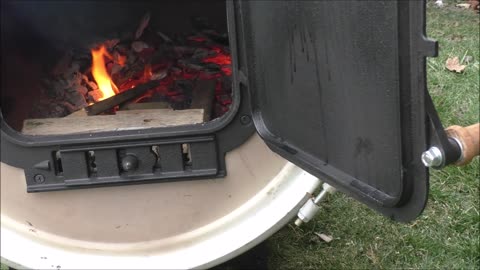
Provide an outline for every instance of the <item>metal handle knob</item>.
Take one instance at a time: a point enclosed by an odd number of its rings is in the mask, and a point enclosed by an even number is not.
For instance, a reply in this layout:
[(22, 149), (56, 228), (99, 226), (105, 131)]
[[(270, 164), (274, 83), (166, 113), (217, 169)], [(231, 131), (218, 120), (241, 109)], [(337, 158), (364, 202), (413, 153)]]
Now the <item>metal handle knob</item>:
[(126, 156), (122, 158), (121, 163), (122, 169), (125, 171), (133, 171), (137, 169), (138, 165), (138, 158), (133, 155), (126, 155)]

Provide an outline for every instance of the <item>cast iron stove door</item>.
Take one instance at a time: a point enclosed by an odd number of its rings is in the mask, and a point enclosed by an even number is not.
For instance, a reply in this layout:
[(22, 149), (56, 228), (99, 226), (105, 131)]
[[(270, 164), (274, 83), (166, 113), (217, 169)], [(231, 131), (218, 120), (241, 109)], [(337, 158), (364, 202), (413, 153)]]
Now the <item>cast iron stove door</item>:
[(362, 202), (395, 220), (408, 221), (418, 216), (425, 206), (428, 192), (428, 172), (420, 161), (421, 153), (427, 149), (427, 119), (424, 100), (426, 94), (425, 71), (425, 57), (436, 55), (436, 43), (425, 38), (425, 1), (389, 1), (236, 1), (236, 19), (240, 21), (246, 67), (241, 68), (252, 97), (253, 118), (259, 134), (275, 152)]

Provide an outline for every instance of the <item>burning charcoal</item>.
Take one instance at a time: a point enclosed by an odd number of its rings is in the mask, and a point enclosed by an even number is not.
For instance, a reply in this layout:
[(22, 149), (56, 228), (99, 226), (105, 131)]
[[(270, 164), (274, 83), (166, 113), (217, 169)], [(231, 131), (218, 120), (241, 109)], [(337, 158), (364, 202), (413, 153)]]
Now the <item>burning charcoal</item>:
[(203, 30), (202, 33), (209, 37), (212, 40), (223, 45), (228, 46), (229, 44), (228, 34), (220, 34), (214, 30), (210, 29), (208, 30)]
[(89, 81), (86, 85), (88, 90), (97, 90), (98, 88), (97, 84), (95, 82), (91, 81)]
[(67, 101), (72, 105), (73, 105), (73, 111), (75, 111), (83, 108), (87, 106), (88, 105), (86, 101), (85, 100), (84, 95), (77, 91), (71, 91), (73, 92), (68, 92), (66, 96)]
[(132, 49), (136, 52), (138, 53), (147, 48), (149, 48), (148, 44), (144, 43), (146, 42), (140, 41), (134, 41), (131, 45)]
[(203, 65), (208, 72), (212, 73), (216, 73), (221, 71), (221, 66), (215, 63), (207, 63)]
[(72, 73), (71, 77), (70, 82), (72, 85), (72, 86), (77, 85), (81, 85), (82, 81), (82, 76), (83, 74), (77, 71), (77, 72)]
[(162, 38), (164, 42), (171, 43), (173, 42), (168, 36), (161, 32), (157, 31), (156, 34)]
[(120, 65), (122, 68), (126, 63), (127, 57), (121, 54), (117, 51), (114, 51), (113, 55), (113, 59), (115, 63)]
[(137, 61), (137, 57), (134, 52), (130, 51), (128, 51), (127, 54), (127, 65), (132, 65)]
[(119, 39), (112, 39), (110, 40), (105, 40), (107, 41), (103, 42), (103, 46), (104, 44), (106, 48), (111, 49), (115, 47), (120, 41)]
[[(66, 89), (66, 92), (70, 93), (73, 92), (77, 92), (81, 94), (83, 96), (85, 96), (87, 94), (88, 90), (85, 86), (81, 85), (75, 85), (70, 88)], [(68, 98), (68, 93), (67, 96)]]
[(184, 46), (174, 46), (173, 50), (178, 54), (183, 55), (189, 55), (194, 53), (196, 49), (192, 47)]
[(188, 37), (188, 40), (190, 41), (199, 42), (197, 43), (202, 43), (207, 41), (207, 38), (203, 36), (199, 35), (196, 35)]
[(110, 74), (113, 75), (121, 71), (122, 70), (122, 66), (120, 64), (114, 63), (112, 66)]
[(139, 39), (142, 36), (143, 32), (148, 25), (150, 20), (150, 14), (148, 11), (142, 18), (138, 27), (135, 33), (135, 39)]
[(73, 53), (72, 51), (67, 51), (57, 63), (53, 69), (52, 70), (52, 75), (57, 76), (58, 76), (64, 73), (70, 66), (72, 61)]
[(167, 76), (167, 72), (166, 70), (162, 70), (164, 71), (156, 72), (152, 73), (152, 74), (150, 78), (150, 80), (160, 80), (166, 77)]
[(114, 49), (116, 50), (114, 51), (122, 55), (126, 55), (130, 50), (128, 44), (120, 44), (116, 45)]
[(145, 48), (138, 53), (139, 57), (145, 61), (147, 62), (153, 58), (152, 56), (156, 53), (156, 50), (154, 48), (150, 47), (146, 48)]
[(74, 112), (77, 110), (75, 106), (69, 103), (64, 101), (65, 102), (61, 102), (57, 107), (56, 105), (55, 109), (59, 115), (56, 117), (62, 117)]
[(199, 48), (195, 50), (192, 56), (192, 58), (197, 59), (201, 59), (199, 60), (206, 58), (210, 56), (216, 55), (216, 52), (208, 50), (208, 49), (203, 48)]
[(103, 97), (103, 93), (99, 90), (92, 90), (94, 91), (89, 91), (88, 94), (88, 100), (92, 102), (96, 102), (101, 101), (99, 100)]
[(171, 74), (172, 74), (176, 76), (180, 76), (182, 72), (182, 70), (180, 68), (176, 67), (172, 67), (170, 68)]
[(96, 83), (92, 81), (89, 80), (87, 76), (83, 75), (82, 76), (82, 81), (88, 90), (94, 90), (98, 89), (98, 87)]
[(36, 104), (32, 107), (32, 111), (30, 113), (29, 117), (34, 118), (44, 118), (63, 117), (69, 114), (70, 113), (70, 109), (71, 105), (65, 105), (64, 102), (59, 103), (55, 103), (49, 102), (47, 103), (41, 102), (37, 104)]
[(204, 70), (204, 68), (202, 64), (191, 63), (187, 63), (186, 66), (188, 68), (196, 71), (200, 71)]
[(174, 87), (175, 89), (179, 89), (182, 93), (189, 95), (191, 95), (194, 86), (191, 80), (177, 80), (173, 83), (175, 83)]
[(193, 70), (200, 71), (204, 70), (203, 63), (198, 60), (192, 59), (181, 59), (177, 62), (181, 65)]
[(59, 98), (63, 97), (64, 93), (64, 90), (69, 87), (69, 86), (68, 82), (63, 79), (58, 79), (56, 80), (46, 80), (44, 81), (45, 85), (45, 92), (49, 97), (54, 98)]
[(77, 84), (81, 84), (82, 79), (82, 75), (79, 71), (79, 64), (77, 63), (73, 63), (69, 69), (62, 75), (63, 78), (67, 84), (67, 87), (71, 87), (73, 85)]

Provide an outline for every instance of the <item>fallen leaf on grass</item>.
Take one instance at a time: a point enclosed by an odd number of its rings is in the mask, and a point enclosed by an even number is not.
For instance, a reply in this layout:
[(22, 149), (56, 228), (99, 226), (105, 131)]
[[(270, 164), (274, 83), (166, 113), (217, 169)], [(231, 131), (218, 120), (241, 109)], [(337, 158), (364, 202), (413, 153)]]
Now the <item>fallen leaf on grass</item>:
[(450, 71), (454, 71), (458, 73), (460, 73), (464, 71), (466, 67), (466, 65), (461, 65), (458, 57), (453, 57), (455, 58), (448, 58), (446, 62), (446, 68)]
[(330, 243), (333, 239), (333, 237), (331, 236), (320, 233), (317, 233), (315, 232), (316, 235), (325, 242), (328, 243)]
[(375, 263), (375, 265), (379, 263), (379, 259), (378, 257), (372, 249), (370, 248), (366, 253), (367, 257), (371, 260), (374, 265)]
[(435, 5), (438, 7), (443, 7), (444, 5), (443, 0), (436, 0)]
[(467, 3), (460, 3), (462, 4), (457, 4), (456, 7), (460, 8), (469, 9), (471, 6), (471, 4)]

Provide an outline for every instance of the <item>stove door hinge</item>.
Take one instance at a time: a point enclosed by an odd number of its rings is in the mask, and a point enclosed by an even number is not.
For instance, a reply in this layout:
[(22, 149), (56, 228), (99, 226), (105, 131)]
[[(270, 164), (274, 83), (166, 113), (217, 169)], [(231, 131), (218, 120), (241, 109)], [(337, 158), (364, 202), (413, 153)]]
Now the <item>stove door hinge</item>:
[(425, 166), (431, 168), (440, 169), (448, 165), (456, 163), (462, 159), (463, 154), (462, 144), (458, 138), (448, 136), (442, 124), (430, 95), (427, 90), (425, 97), (425, 107), (428, 118), (427, 117), (428, 133), (429, 147), (426, 151), (422, 153), (421, 159)]

